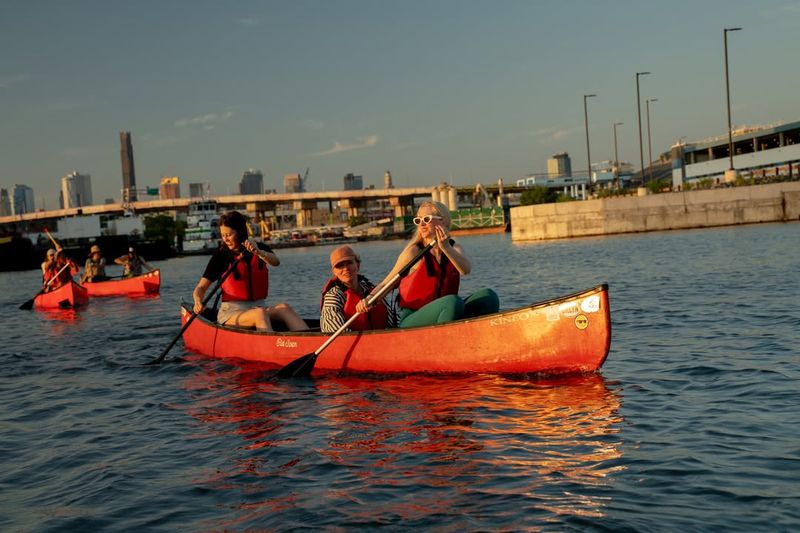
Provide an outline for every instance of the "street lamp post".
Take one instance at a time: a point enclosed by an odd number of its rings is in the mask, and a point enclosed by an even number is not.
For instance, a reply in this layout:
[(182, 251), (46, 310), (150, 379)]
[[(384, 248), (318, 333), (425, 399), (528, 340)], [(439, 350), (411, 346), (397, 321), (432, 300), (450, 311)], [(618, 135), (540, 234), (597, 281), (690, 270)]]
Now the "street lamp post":
[(652, 153), (651, 140), (650, 117), (650, 103), (658, 101), (658, 98), (652, 99), (646, 99), (646, 115), (647, 127), (648, 149), (648, 171), (649, 179), (651, 182), (653, 178), (652, 171)]
[(620, 122), (616, 122), (613, 124), (614, 142), (614, 178), (617, 190), (621, 189), (620, 188), (619, 177), (619, 165), (617, 145), (617, 125), (623, 125), (624, 123)]
[(651, 72), (637, 72), (636, 75), (637, 106), (638, 133), (639, 135), (640, 157), (640, 166), (642, 178), (642, 182), (644, 185), (644, 175), (643, 152), (642, 130), (641, 119), (639, 77), (645, 75), (649, 75)]
[(725, 66), (726, 95), (727, 105), (728, 134), (729, 140), (729, 171), (732, 175), (734, 170), (733, 161), (732, 123), (731, 118), (730, 95), (729, 80), (728, 57), (727, 34), (729, 32), (741, 30), (743, 28), (738, 27), (734, 28), (724, 28), (724, 44)]
[(591, 187), (591, 163), (590, 150), (589, 137), (588, 120), (587, 99), (591, 97), (595, 97), (595, 94), (583, 95), (584, 104), (585, 124), (586, 135), (587, 155), (587, 163), (589, 182), (589, 187)]

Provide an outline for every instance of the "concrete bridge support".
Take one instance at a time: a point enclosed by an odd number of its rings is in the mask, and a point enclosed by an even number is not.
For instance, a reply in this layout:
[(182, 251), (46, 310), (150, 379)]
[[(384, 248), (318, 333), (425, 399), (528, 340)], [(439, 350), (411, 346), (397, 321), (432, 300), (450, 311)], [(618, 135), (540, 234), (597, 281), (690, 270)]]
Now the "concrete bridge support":
[(317, 206), (317, 201), (297, 200), (292, 202), (293, 208), (297, 213), (297, 227), (301, 228), (313, 226), (313, 211)]

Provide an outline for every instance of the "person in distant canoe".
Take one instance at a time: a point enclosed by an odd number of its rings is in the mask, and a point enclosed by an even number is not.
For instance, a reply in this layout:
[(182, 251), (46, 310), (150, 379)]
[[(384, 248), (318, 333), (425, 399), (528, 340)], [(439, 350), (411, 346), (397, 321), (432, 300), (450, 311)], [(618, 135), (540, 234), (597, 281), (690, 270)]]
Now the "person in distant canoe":
[(133, 247), (128, 247), (128, 253), (115, 259), (115, 263), (123, 266), (123, 278), (127, 278), (142, 275), (144, 267), (149, 271), (155, 270), (145, 260), (145, 259), (136, 253)]
[(211, 283), (220, 279), (238, 258), (235, 268), (221, 285), (222, 301), (217, 314), (217, 322), (224, 325), (267, 331), (273, 330), (272, 321), (281, 320), (288, 329), (294, 331), (308, 328), (307, 324), (288, 304), (282, 303), (267, 307), (262, 306), (268, 293), (269, 277), (268, 265), (274, 267), (280, 265), (280, 260), (268, 245), (249, 239), (245, 217), (237, 211), (232, 211), (220, 216), (219, 229), (222, 242), (219, 249), (212, 255), (203, 274), (193, 291), (194, 313), (200, 313), (203, 309), (203, 302), (205, 294)]
[[(48, 267), (43, 276), (43, 282), (46, 287), (45, 292), (49, 292), (58, 288), (72, 280), (74, 275), (80, 273), (80, 268), (71, 258), (67, 257), (63, 250), (56, 251), (55, 259)], [(51, 282), (50, 281), (53, 277), (57, 278)], [(62, 270), (65, 265), (69, 266)]]
[(57, 249), (50, 248), (46, 254), (45, 261), (41, 263), (41, 267), (43, 278), (49, 268), (55, 263)]
[[(448, 208), (439, 202), (427, 201), (421, 204), (413, 220), (416, 230), (410, 242), (401, 253), (394, 267), (378, 288), (388, 282), (422, 249), (434, 239), (438, 242), (422, 259), (411, 268), (409, 274), (400, 281), (398, 290), (399, 324), (401, 328), (421, 326), (447, 322), (463, 318), (493, 313), (499, 311), (499, 298), (493, 290), (486, 288), (480, 289), (464, 299), (458, 296), (460, 277), (471, 272), (471, 264), (462, 246), (450, 237), (451, 220)], [(359, 302), (359, 311), (366, 308), (366, 301)]]
[(101, 248), (97, 245), (92, 245), (89, 255), (85, 263), (84, 269), (84, 273), (81, 278), (81, 283), (105, 281), (109, 279), (105, 272), (106, 260), (102, 256)]
[[(322, 333), (334, 333), (349, 319), (356, 313), (356, 305), (374, 289), (374, 285), (365, 277), (359, 274), (361, 259), (350, 246), (342, 246), (333, 250), (330, 255), (330, 262), (333, 275), (323, 287), (320, 314), (320, 325)], [(349, 327), (348, 331), (360, 331), (396, 327), (396, 316), (394, 308), (386, 303), (385, 298), (367, 311), (358, 316)]]

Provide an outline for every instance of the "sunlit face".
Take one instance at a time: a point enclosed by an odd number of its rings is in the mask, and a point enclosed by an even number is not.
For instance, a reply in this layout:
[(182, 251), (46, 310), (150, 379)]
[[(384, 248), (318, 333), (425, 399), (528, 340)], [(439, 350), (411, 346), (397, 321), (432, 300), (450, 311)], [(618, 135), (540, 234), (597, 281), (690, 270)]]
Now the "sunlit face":
[(231, 250), (238, 250), (239, 246), (238, 237), (237, 231), (230, 227), (222, 225), (224, 226), (220, 226), (220, 236), (224, 244)]
[[(439, 214), (435, 207), (430, 205), (423, 205), (418, 211), (414, 221), (417, 225), (420, 233), (423, 237), (428, 238), (435, 237), (435, 227), (443, 224), (443, 219)], [(419, 224), (417, 224), (417, 219), (419, 219)], [(430, 220), (427, 223), (426, 220)]]
[(332, 268), (333, 273), (339, 281), (343, 283), (348, 287), (354, 287), (357, 283), (358, 275), (360, 264), (354, 257), (348, 257), (336, 263)]

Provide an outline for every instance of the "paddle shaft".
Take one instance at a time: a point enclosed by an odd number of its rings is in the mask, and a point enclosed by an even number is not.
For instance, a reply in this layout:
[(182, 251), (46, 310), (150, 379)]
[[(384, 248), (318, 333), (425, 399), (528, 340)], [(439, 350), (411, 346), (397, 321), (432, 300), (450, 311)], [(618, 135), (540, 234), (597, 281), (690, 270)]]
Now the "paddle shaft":
[[(352, 324), (361, 313), (357, 312), (341, 326), (314, 352), (300, 357), (287, 364), (278, 371), (276, 377), (295, 377), (299, 375), (305, 376), (309, 375), (314, 365), (319, 354), (328, 346), (343, 332)], [(384, 297), (395, 285), (402, 277), (406, 276), (412, 267), (437, 243), (435, 239), (427, 245), (386, 283), (377, 291), (367, 298), (367, 305), (371, 306)]]
[[(159, 357), (145, 364), (150, 365), (157, 365), (161, 363), (168, 353), (181, 337), (198, 315), (199, 314), (193, 311), (191, 316), (182, 327), (176, 336), (159, 356)], [(208, 292), (202, 302), (202, 306), (205, 307), (211, 299), (221, 287), (223, 283), (236, 267), (240, 259), (241, 258), (236, 258), (226, 272), (222, 275), (217, 284), (212, 290)]]
[(61, 247), (60, 246), (58, 243), (50, 233), (48, 229), (46, 227), (44, 230), (47, 235), (53, 244), (57, 249)]
[(59, 276), (64, 270), (71, 265), (67, 263), (52, 277), (46, 283), (34, 297), (22, 304), (18, 309), (25, 309), (30, 308), (33, 304), (35, 298), (44, 293), (47, 289)]

